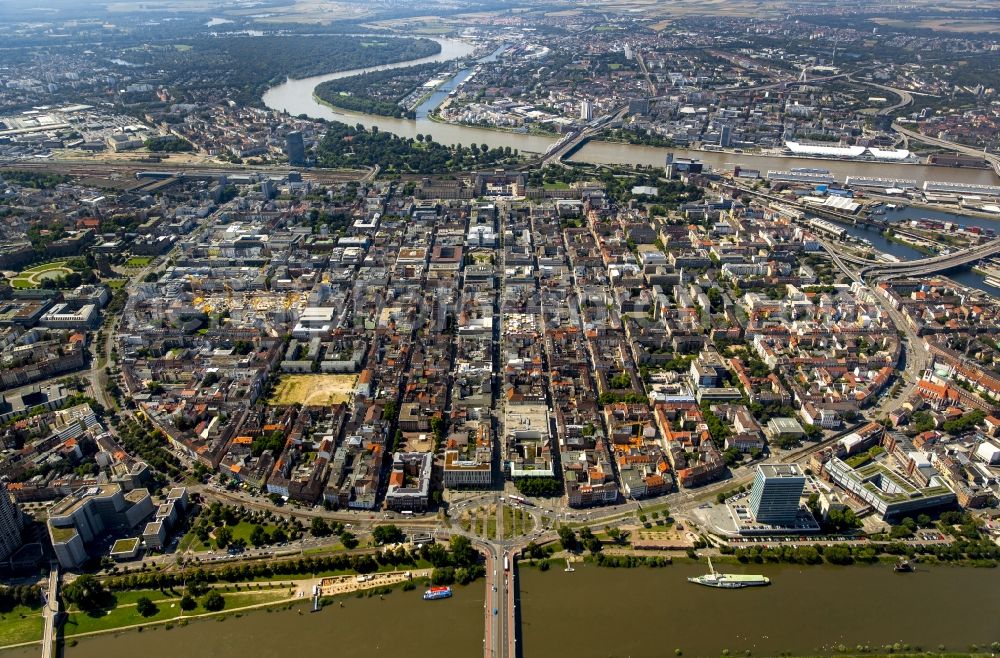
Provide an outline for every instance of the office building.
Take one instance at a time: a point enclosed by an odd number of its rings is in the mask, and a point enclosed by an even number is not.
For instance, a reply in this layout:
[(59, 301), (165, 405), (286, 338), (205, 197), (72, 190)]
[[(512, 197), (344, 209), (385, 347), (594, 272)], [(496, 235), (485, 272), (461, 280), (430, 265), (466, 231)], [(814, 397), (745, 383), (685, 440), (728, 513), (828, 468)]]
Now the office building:
[(592, 103), (588, 100), (583, 100), (580, 104), (580, 119), (583, 121), (591, 121), (593, 117), (593, 108)]
[(947, 507), (957, 502), (957, 496), (942, 477), (934, 472), (924, 484), (906, 479), (903, 474), (890, 469), (880, 462), (871, 462), (856, 469), (834, 456), (824, 466), (824, 472), (831, 481), (844, 488), (850, 496), (869, 506), (884, 520), (892, 520), (917, 515), (926, 511)]
[(81, 303), (72, 301), (63, 303), (57, 303), (41, 317), (40, 324), (47, 327), (62, 329), (96, 329), (100, 323), (99, 307), (92, 303)]
[(90, 557), (88, 546), (99, 541), (111, 533), (130, 530), (154, 513), (154, 508), (148, 490), (136, 489), (125, 493), (119, 484), (105, 484), (78, 489), (51, 508), (48, 521), (48, 529), (56, 557), (63, 568), (72, 569), (81, 565)]
[(22, 516), (17, 504), (4, 487), (0, 491), (0, 560), (7, 560), (21, 545)]
[(444, 456), (443, 479), (444, 485), (449, 488), (465, 487), (476, 488), (489, 488), (492, 483), (492, 463), (490, 453), (484, 450), (465, 457), (457, 450), (447, 450)]
[(799, 502), (805, 483), (805, 476), (796, 464), (763, 464), (758, 466), (749, 501), (750, 510), (757, 522), (778, 525), (795, 523), (798, 515)]
[(628, 106), (628, 113), (631, 115), (642, 115), (649, 114), (649, 106), (650, 108), (649, 100), (644, 98), (635, 98), (629, 99)]
[(304, 140), (301, 132), (297, 131), (292, 131), (287, 134), (286, 139), (286, 152), (289, 164), (293, 166), (303, 166), (306, 162)]
[(670, 179), (682, 177), (691, 174), (700, 174), (703, 170), (703, 163), (697, 160), (685, 158), (677, 158), (671, 153), (666, 156), (665, 169), (665, 176)]
[(723, 124), (720, 129), (720, 139), (719, 143), (720, 147), (724, 148), (728, 148), (731, 144), (731, 127), (727, 124)]
[(430, 501), (431, 480), (433, 468), (433, 453), (406, 453), (398, 452), (393, 455), (393, 460), (389, 483), (385, 499), (386, 508), (395, 511), (402, 511), (425, 512)]

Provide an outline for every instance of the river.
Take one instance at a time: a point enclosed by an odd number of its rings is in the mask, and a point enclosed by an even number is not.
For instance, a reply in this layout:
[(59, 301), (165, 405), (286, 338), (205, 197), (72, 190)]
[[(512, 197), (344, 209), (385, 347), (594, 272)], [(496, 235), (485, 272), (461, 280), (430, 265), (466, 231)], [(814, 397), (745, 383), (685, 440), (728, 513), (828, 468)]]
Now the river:
[[(722, 571), (765, 574), (773, 580), (770, 587), (722, 591), (687, 583), (687, 577), (705, 573), (706, 565), (685, 562), (662, 568), (613, 569), (578, 563), (574, 573), (520, 569), (518, 602), (523, 658), (547, 658), (555, 656), (661, 658), (680, 648), (685, 656), (718, 656), (727, 648), (734, 656), (749, 650), (755, 655), (818, 655), (835, 653), (837, 644), (879, 646), (898, 642), (928, 650), (967, 651), (973, 642), (984, 648), (1000, 638), (1000, 618), (996, 614), (996, 593), (1000, 588), (1000, 569), (919, 565), (913, 574), (897, 574), (886, 564), (872, 566), (720, 565)], [(335, 655), (341, 658), (393, 657), (422, 658), (482, 656), (484, 591), (482, 579), (467, 587), (457, 587), (453, 599), (423, 602), (420, 591), (396, 591), (384, 598), (348, 598), (311, 615), (308, 601), (297, 602), (291, 610), (248, 612), (239, 617), (201, 619), (167, 630), (162, 626), (82, 638), (76, 646), (65, 648), (65, 658), (103, 658), (107, 656), (140, 655), (144, 658), (236, 658), (282, 658), (289, 655)], [(38, 645), (0, 653), (5, 658), (37, 657)]]
[(676, 157), (687, 157), (697, 159), (719, 171), (732, 171), (735, 166), (760, 170), (763, 177), (770, 170), (788, 170), (794, 168), (819, 168), (829, 170), (841, 184), (848, 176), (859, 176), (917, 180), (918, 185), (927, 180), (957, 182), (988, 185), (996, 185), (998, 179), (991, 169), (967, 169), (942, 167), (914, 164), (894, 164), (865, 161), (826, 160), (808, 158), (764, 156), (756, 155), (630, 145), (600, 141), (590, 141), (570, 158), (575, 161), (603, 164), (619, 164), (624, 163), (663, 166), (666, 154), (673, 152)]
[[(486, 144), (492, 147), (508, 147), (530, 153), (543, 153), (557, 138), (435, 122), (427, 114), (472, 72), (467, 69), (461, 71), (419, 107), (416, 120), (394, 118), (343, 111), (320, 103), (313, 95), (314, 88), (322, 82), (372, 71), (399, 68), (430, 62), (442, 62), (469, 57), (476, 48), (470, 44), (456, 39), (436, 38), (442, 50), (436, 55), (414, 60), (299, 79), (291, 79), (268, 90), (263, 97), (264, 104), (274, 110), (372, 127), (404, 137), (414, 137), (419, 133), (432, 136), (436, 141), (446, 144)], [(829, 169), (841, 182), (849, 175), (890, 178), (945, 181), (996, 185), (998, 179), (993, 171), (916, 165), (762, 156), (743, 154), (649, 147), (591, 140), (572, 156), (572, 160), (594, 164), (638, 164), (662, 166), (667, 153), (673, 152), (676, 156), (697, 158), (717, 170), (731, 170), (734, 165), (761, 170), (785, 170), (795, 167), (815, 167)], [(499, 54), (495, 52), (481, 61), (488, 61)]]
[(436, 55), (414, 60), (299, 79), (291, 79), (266, 91), (263, 97), (264, 104), (271, 109), (287, 112), (292, 115), (304, 114), (313, 118), (322, 118), (353, 124), (360, 123), (369, 128), (373, 126), (400, 136), (413, 138), (419, 133), (432, 136), (438, 142), (448, 144), (486, 143), (491, 147), (509, 146), (528, 152), (544, 152), (554, 139), (547, 137), (500, 132), (487, 129), (438, 123), (427, 118), (428, 106), (422, 105), (422, 118), (411, 120), (343, 111), (323, 104), (314, 97), (313, 92), (316, 86), (323, 82), (374, 71), (392, 69), (433, 62), (443, 62), (469, 57), (476, 48), (466, 42), (451, 39), (437, 38), (442, 50)]
[[(934, 210), (906, 206), (897, 211), (890, 211), (882, 217), (891, 222), (897, 222), (923, 218), (991, 229), (995, 231), (1000, 230), (1000, 221), (987, 218), (965, 216)], [(882, 235), (879, 229), (862, 226), (846, 226), (842, 226), (849, 234), (869, 241), (875, 249), (894, 256), (902, 260), (911, 260), (927, 258), (926, 254), (910, 246), (889, 240)], [(982, 290), (1000, 299), (1000, 288), (987, 284), (983, 275), (966, 268), (961, 268), (945, 273), (948, 277), (964, 285)]]
[[(474, 72), (474, 68), (466, 68), (459, 71), (443, 83), (420, 104), (415, 110), (416, 120), (425, 119), (446, 100), (449, 93), (461, 86)], [(488, 55), (483, 57), (476, 61), (477, 64), (496, 61), (502, 52), (507, 49), (507, 45), (502, 45)]]
[(897, 574), (888, 566), (723, 566), (725, 572), (763, 573), (772, 579), (772, 586), (737, 590), (714, 589), (687, 583), (686, 577), (706, 573), (706, 565), (678, 564), (663, 568), (611, 569), (585, 565), (568, 574), (557, 568), (545, 573), (529, 568), (521, 570), (520, 601), (523, 620), (523, 658), (545, 658), (550, 656), (662, 658), (681, 648), (684, 656), (718, 656), (727, 648), (734, 656), (749, 650), (755, 655), (817, 655), (833, 653), (841, 642), (853, 651), (858, 644), (877, 646), (898, 642), (933, 651), (943, 644), (950, 650), (967, 652), (972, 642), (984, 647), (1000, 639), (1000, 618), (995, 613), (1000, 570), (959, 567), (920, 567), (912, 574)]

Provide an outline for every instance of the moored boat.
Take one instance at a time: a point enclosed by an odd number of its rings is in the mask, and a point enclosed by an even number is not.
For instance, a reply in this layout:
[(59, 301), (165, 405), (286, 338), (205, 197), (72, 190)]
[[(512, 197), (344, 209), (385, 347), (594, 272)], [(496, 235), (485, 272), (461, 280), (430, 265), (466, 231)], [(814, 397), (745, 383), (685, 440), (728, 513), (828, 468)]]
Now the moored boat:
[(441, 587), (432, 587), (426, 590), (423, 596), (423, 600), (436, 600), (451, 597), (453, 593), (451, 587), (447, 586)]
[(758, 586), (765, 586), (770, 584), (770, 579), (762, 575), (717, 573), (709, 557), (708, 561), (711, 573), (696, 577), (689, 577), (687, 581), (710, 587), (730, 589)]

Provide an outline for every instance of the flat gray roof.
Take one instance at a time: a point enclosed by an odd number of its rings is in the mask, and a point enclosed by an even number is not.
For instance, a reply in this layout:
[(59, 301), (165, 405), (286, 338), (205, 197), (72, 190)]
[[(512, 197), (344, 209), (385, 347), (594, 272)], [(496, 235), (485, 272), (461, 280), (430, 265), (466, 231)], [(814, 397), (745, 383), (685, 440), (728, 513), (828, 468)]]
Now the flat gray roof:
[(766, 477), (773, 478), (796, 477), (803, 477), (803, 473), (797, 464), (762, 464), (757, 467)]

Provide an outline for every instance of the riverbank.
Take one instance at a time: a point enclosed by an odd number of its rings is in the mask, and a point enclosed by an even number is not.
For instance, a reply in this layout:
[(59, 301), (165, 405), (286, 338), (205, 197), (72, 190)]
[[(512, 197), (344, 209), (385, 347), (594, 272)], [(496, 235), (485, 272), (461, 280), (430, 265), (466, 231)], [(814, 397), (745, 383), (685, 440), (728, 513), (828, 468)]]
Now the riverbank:
[[(997, 223), (1000, 229), (1000, 214), (979, 211), (959, 205), (945, 205), (922, 202), (914, 199), (885, 196), (868, 192), (867, 197), (885, 204), (892, 204), (906, 208), (917, 208), (937, 213), (949, 214), (959, 216), (986, 219)], [(888, 221), (893, 221), (894, 212), (890, 211), (885, 216)]]
[(932, 256), (937, 255), (938, 252), (928, 247), (912, 242), (890, 232), (891, 231), (886, 231), (881, 234), (887, 241), (906, 246), (928, 256)]
[(541, 129), (534, 128), (526, 131), (519, 130), (515, 128), (510, 128), (486, 125), (477, 125), (453, 122), (441, 117), (439, 112), (431, 112), (426, 115), (427, 120), (440, 125), (469, 128), (494, 132), (519, 135), (529, 135), (543, 137), (549, 137), (556, 138), (561, 136), (557, 133)]
[(378, 116), (387, 118), (391, 118), (403, 120), (405, 118), (387, 114), (370, 114), (362, 113), (352, 109), (337, 105), (330, 101), (319, 96), (314, 89), (313, 98), (317, 103), (337, 112), (347, 115), (356, 115), (360, 117), (365, 116)]
[[(319, 586), (323, 604), (328, 604), (344, 597), (378, 594), (383, 595), (395, 590), (409, 582), (427, 583), (432, 571), (428, 568), (410, 571), (386, 572), (364, 576), (350, 575), (291, 580), (286, 583), (254, 582), (217, 585), (209, 589), (223, 593), (226, 604), (222, 610), (197, 612), (201, 607), (186, 612), (179, 607), (182, 596), (179, 590), (172, 596), (159, 590), (138, 590), (118, 593), (120, 604), (99, 614), (87, 613), (72, 609), (67, 612), (62, 631), (65, 642), (71, 642), (83, 638), (135, 630), (142, 631), (156, 626), (185, 625), (192, 620), (236, 615), (269, 607), (279, 609), (294, 604), (301, 603), (310, 609), (314, 587)], [(157, 611), (145, 618), (138, 613), (136, 600), (142, 597), (150, 598)], [(0, 650), (39, 645), (41, 641), (40, 624), (37, 639), (0, 645)]]
[[(284, 658), (292, 653), (327, 655), (335, 646), (337, 658), (396, 658), (402, 654), (412, 658), (438, 658), (442, 655), (465, 656), (475, 655), (482, 647), (484, 592), (482, 580), (465, 587), (455, 585), (453, 598), (434, 601), (422, 601), (423, 590), (405, 591), (396, 586), (389, 594), (366, 596), (360, 593), (339, 596), (317, 613), (310, 613), (312, 600), (307, 597), (252, 610), (226, 610), (211, 616), (185, 619), (184, 623), (164, 624), (79, 638), (76, 643), (66, 642), (64, 654), (67, 658), (103, 658), (136, 653), (146, 658), (174, 658), (182, 647), (185, 654), (194, 658), (250, 656), (254, 658)], [(38, 644), (0, 652), (4, 658), (38, 658)]]
[[(225, 593), (230, 604), (222, 610), (200, 612), (182, 610), (179, 605), (180, 598), (156, 598), (153, 602), (159, 610), (148, 617), (143, 617), (137, 612), (135, 603), (127, 603), (106, 611), (97, 616), (74, 610), (65, 613), (67, 619), (63, 622), (62, 637), (67, 644), (75, 643), (80, 638), (91, 637), (128, 631), (168, 625), (184, 625), (192, 620), (238, 614), (271, 606), (283, 606), (297, 599), (292, 592), (283, 587), (244, 592), (249, 603), (235, 607), (231, 605), (234, 595), (230, 592)], [(7, 655), (11, 650), (41, 645), (42, 639), (39, 631), (39, 638), (29, 641), (0, 645), (0, 655)], [(78, 623), (81, 618), (87, 620), (85, 626)], [(263, 594), (272, 594), (273, 596), (259, 597)], [(268, 598), (264, 602), (258, 598)], [(99, 628), (104, 623), (107, 628)], [(81, 627), (88, 630), (76, 630)]]

